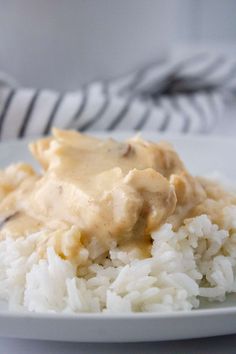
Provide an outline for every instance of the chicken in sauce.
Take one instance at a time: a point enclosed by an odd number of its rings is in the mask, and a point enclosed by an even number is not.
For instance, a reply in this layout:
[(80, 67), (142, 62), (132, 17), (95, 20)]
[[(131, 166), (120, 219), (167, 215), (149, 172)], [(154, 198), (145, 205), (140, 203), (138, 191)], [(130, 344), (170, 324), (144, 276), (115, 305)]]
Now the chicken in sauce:
[(142, 255), (148, 255), (151, 242), (150, 233), (166, 222), (171, 222), (176, 230), (186, 218), (206, 213), (213, 217), (222, 210), (222, 204), (226, 205), (233, 200), (222, 191), (223, 195), (218, 196), (218, 188), (204, 180), (190, 175), (172, 146), (164, 142), (154, 143), (135, 137), (123, 143), (111, 139), (103, 140), (81, 134), (77, 132), (54, 129), (52, 137), (41, 139), (30, 145), (31, 152), (41, 165), (42, 171), (38, 173), (30, 166), (23, 163), (11, 166), (0, 172), (0, 235), (2, 239), (8, 235), (16, 237), (24, 237), (35, 232), (42, 232), (42, 239), (37, 246), (43, 257), (46, 246), (52, 245), (63, 258), (74, 260), (79, 264), (89, 259), (95, 259), (118, 245), (125, 248), (137, 247)]

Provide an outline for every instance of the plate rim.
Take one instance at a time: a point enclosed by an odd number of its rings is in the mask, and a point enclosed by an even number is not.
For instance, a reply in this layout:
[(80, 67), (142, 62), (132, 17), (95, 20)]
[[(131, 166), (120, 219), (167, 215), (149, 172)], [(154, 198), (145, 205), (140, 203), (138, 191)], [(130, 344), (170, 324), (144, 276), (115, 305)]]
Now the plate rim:
[[(235, 140), (234, 136), (229, 135), (229, 136), (222, 134), (212, 134), (190, 133), (186, 134), (182, 133), (168, 132), (162, 132), (150, 130), (137, 131), (129, 130), (118, 130), (108, 131), (90, 130), (92, 131), (80, 132), (83, 134), (93, 136), (102, 136), (106, 137), (118, 135), (119, 136), (123, 136), (121, 135), (128, 136), (126, 135), (134, 136), (139, 135), (144, 137), (148, 135), (155, 136), (155, 135), (159, 138), (163, 137), (164, 138), (189, 140), (200, 140), (205, 141), (209, 140), (217, 142), (222, 141), (228, 142), (236, 144), (236, 140)], [(19, 143), (29, 143), (39, 139), (46, 138), (51, 136), (51, 134), (47, 135), (38, 135), (30, 137), (16, 138), (12, 138), (5, 140), (0, 141), (0, 146), (5, 145)], [(67, 130), (76, 131), (71, 129), (61, 129), (63, 130)]]
[(89, 319), (93, 320), (110, 319), (135, 319), (146, 319), (150, 318), (157, 319), (169, 318), (169, 319), (196, 317), (204, 317), (202, 316), (212, 317), (222, 315), (236, 315), (236, 305), (234, 306), (228, 306), (219, 308), (201, 309), (203, 308), (189, 310), (185, 311), (155, 312), (140, 312), (118, 313), (108, 313), (104, 312), (96, 313), (74, 313), (58, 312), (33, 312), (23, 309), (18, 311), (6, 309), (5, 311), (0, 311), (0, 318), (6, 317), (11, 318), (24, 318), (47, 319), (65, 319), (69, 320), (80, 319)]

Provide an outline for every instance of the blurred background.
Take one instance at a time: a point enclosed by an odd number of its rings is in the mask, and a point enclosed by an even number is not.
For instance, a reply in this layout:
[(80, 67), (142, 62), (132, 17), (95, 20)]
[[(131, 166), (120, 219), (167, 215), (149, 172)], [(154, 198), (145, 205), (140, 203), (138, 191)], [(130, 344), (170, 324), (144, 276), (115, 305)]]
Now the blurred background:
[(84, 131), (138, 130), (166, 131), (179, 133), (222, 134), (236, 134), (236, 0), (49, 0), (0, 0), (0, 140), (45, 134), (49, 134), (53, 126)]
[(110, 78), (123, 74), (165, 55), (170, 49), (176, 53), (190, 52), (202, 48), (220, 50), (234, 55), (236, 51), (236, 0), (98, 0), (7, 0), (0, 0), (0, 70), (10, 73), (24, 86), (47, 87), (61, 90), (78, 88), (79, 84), (98, 78)]

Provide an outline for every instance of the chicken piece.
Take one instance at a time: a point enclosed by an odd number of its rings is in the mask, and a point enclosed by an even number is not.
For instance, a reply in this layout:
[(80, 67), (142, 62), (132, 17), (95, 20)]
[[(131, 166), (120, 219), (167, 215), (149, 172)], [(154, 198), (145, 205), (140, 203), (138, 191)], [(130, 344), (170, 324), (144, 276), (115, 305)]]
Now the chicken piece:
[[(155, 144), (147, 143), (139, 139), (134, 139), (124, 144), (116, 142), (111, 139), (103, 141), (73, 132), (66, 132), (55, 130), (55, 137), (48, 146), (48, 140), (40, 145), (40, 141), (30, 148), (46, 170), (42, 178), (37, 182), (30, 199), (31, 211), (34, 215), (39, 215), (43, 222), (55, 226), (57, 220), (62, 220), (68, 224), (78, 225), (83, 235), (83, 243), (88, 246), (95, 243), (100, 252), (105, 252), (119, 243), (149, 233), (163, 223), (170, 214), (175, 210), (176, 198), (173, 186), (169, 183), (168, 179), (158, 172), (158, 163), (161, 171), (165, 168), (163, 161), (159, 161), (159, 150), (154, 148)], [(167, 168), (173, 169), (173, 164)], [(49, 147), (43, 150), (43, 146)]]
[[(173, 223), (180, 224), (189, 211), (197, 205), (204, 197), (205, 193), (200, 183), (187, 172), (182, 162), (170, 144), (162, 142), (157, 144), (146, 141), (138, 137), (133, 138), (123, 143), (110, 139), (102, 140), (84, 135), (74, 131), (65, 131), (54, 129), (52, 137), (39, 140), (30, 145), (30, 149), (35, 158), (39, 161), (43, 170), (42, 175), (38, 175), (33, 172), (26, 174), (20, 183), (15, 185), (5, 196), (0, 204), (0, 213), (5, 218), (0, 230), (1, 237), (11, 234), (16, 236), (26, 236), (32, 232), (44, 230), (46, 235), (50, 235), (50, 241), (63, 257), (78, 259), (80, 252), (84, 247), (88, 250), (90, 259), (94, 259), (107, 252), (117, 245), (132, 247), (132, 242), (135, 247), (150, 248), (150, 233), (172, 218)], [(66, 233), (66, 244), (70, 246), (65, 252), (63, 233)], [(72, 227), (79, 232), (67, 233)]]

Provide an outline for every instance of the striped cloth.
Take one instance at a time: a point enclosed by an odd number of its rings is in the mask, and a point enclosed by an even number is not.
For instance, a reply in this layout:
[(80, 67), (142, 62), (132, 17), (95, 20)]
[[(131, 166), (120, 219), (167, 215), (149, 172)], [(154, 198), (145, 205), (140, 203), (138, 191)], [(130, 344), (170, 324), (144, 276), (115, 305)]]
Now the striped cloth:
[(226, 104), (234, 99), (236, 91), (236, 61), (228, 59), (221, 55), (209, 55), (209, 53), (200, 53), (191, 57), (179, 59), (172, 59), (160, 60), (125, 76), (109, 81), (95, 81), (82, 86), (77, 91), (62, 93), (50, 90), (41, 90), (18, 87), (4, 75), (0, 73), (0, 136), (1, 140), (18, 137), (31, 136), (48, 134), (52, 127), (76, 129), (82, 131), (143, 130), (162, 131), (188, 133), (208, 133), (212, 131), (221, 117)]

